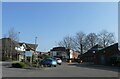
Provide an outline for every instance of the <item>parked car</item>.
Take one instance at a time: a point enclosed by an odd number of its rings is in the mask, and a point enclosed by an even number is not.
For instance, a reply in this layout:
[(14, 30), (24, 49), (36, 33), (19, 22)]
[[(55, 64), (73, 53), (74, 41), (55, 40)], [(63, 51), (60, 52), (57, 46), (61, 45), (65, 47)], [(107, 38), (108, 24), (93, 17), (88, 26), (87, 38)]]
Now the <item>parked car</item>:
[(41, 65), (45, 66), (49, 66), (49, 67), (53, 66), (56, 67), (57, 63), (54, 59), (50, 58), (46, 58), (48, 59), (45, 59), (41, 61), (40, 62)]
[(57, 64), (61, 65), (62, 64), (62, 60), (59, 58), (54, 58), (52, 59), (56, 60)]

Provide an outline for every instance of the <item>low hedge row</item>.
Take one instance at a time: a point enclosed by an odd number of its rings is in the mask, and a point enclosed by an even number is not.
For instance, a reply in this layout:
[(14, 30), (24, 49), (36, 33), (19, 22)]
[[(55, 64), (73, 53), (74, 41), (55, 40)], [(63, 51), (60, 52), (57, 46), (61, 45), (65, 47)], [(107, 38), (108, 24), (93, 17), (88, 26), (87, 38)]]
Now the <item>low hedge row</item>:
[(12, 62), (12, 67), (19, 68), (25, 68), (26, 66), (27, 65), (23, 62), (14, 62), (13, 64)]

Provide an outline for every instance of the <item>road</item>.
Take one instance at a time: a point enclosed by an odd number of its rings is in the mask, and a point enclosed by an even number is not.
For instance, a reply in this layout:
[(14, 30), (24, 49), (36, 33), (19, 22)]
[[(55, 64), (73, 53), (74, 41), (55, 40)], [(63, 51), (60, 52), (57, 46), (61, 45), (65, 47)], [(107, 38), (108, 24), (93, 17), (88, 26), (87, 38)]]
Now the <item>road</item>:
[(9, 66), (4, 65), (2, 68), (2, 76), (5, 77), (118, 77), (118, 70), (119, 69), (110, 67), (102, 66), (93, 65), (83, 64), (72, 64), (64, 63), (61, 65), (56, 66), (58, 67), (50, 67), (39, 69), (28, 69), (12, 68), (7, 67)]

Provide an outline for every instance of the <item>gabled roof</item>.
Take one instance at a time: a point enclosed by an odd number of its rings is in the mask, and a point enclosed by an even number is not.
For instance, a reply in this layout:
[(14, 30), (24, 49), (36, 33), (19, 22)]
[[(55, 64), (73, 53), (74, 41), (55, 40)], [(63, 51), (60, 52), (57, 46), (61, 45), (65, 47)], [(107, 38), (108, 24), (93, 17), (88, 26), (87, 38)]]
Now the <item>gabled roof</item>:
[(109, 46), (102, 49), (102, 50), (111, 49), (113, 47), (117, 48), (118, 50), (118, 43), (116, 43), (114, 44)]
[(104, 51), (113, 49), (114, 47), (114, 51), (115, 50), (119, 51), (118, 47), (118, 43), (116, 43), (114, 44), (104, 48), (98, 52), (100, 53), (104, 53)]
[(91, 50), (101, 50), (103, 47), (97, 44), (98, 45), (93, 46), (90, 50), (89, 48), (89, 52)]
[(66, 48), (64, 47), (54, 47), (54, 48), (50, 50), (52, 51), (66, 51)]
[(31, 50), (35, 50), (36, 49), (38, 45), (36, 44), (35, 44), (23, 43), (25, 42), (21, 43), (18, 44), (21, 46), (24, 44), (26, 45), (26, 49)]
[[(93, 56), (94, 55), (93, 51), (96, 51), (102, 50), (103, 47), (97, 44), (97, 45), (94, 46), (85, 53), (82, 55), (87, 56)], [(96, 53), (97, 52), (95, 52), (95, 53)]]

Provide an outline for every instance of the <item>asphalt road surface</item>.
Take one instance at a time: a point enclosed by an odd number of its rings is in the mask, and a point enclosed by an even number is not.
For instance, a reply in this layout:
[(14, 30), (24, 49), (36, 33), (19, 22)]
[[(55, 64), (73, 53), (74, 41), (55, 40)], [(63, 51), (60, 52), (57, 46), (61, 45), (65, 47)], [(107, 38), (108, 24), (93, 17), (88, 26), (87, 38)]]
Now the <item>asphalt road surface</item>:
[(2, 67), (2, 76), (5, 77), (116, 77), (120, 76), (118, 74), (118, 68), (113, 67), (101, 66), (96, 65), (84, 64), (72, 64), (64, 63), (61, 65), (56, 66), (58, 67), (50, 67), (39, 69), (24, 69), (16, 68), (12, 68), (8, 67), (10, 66), (10, 63), (7, 63), (7, 66), (5, 63)]

